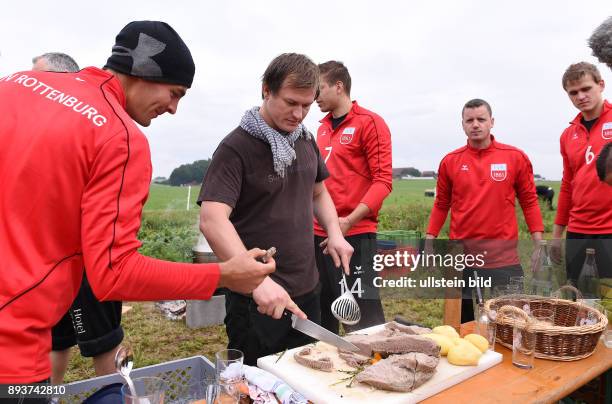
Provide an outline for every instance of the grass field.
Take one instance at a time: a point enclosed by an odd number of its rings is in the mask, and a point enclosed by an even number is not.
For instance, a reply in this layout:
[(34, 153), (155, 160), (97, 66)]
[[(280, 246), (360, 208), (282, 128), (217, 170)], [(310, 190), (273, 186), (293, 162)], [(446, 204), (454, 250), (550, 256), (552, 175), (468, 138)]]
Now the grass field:
[[(152, 184), (150, 190), (150, 194), (144, 209), (145, 212), (154, 211), (186, 211), (187, 207), (187, 197), (189, 194), (189, 186), (178, 187), (155, 184)], [(191, 210), (200, 210), (196, 202), (200, 190), (200, 186), (191, 186), (190, 201), (189, 205)]]
[[(166, 319), (154, 308), (152, 303), (141, 303), (127, 302), (134, 308), (124, 315), (122, 322), (127, 339), (135, 348), (135, 366), (139, 367), (196, 355), (212, 356), (226, 345), (227, 341), (223, 325), (196, 330), (188, 329), (182, 321), (171, 321)], [(196, 186), (191, 188), (190, 209), (187, 210), (188, 187), (173, 187), (153, 184), (151, 188), (150, 196), (144, 210), (142, 227), (138, 238), (144, 243), (140, 250), (143, 254), (162, 259), (186, 262), (191, 261), (191, 249), (197, 239), (199, 208), (195, 203), (200, 188)], [(384, 203), (380, 216), (380, 230), (412, 230), (425, 231), (433, 198), (424, 196), (424, 190), (435, 187), (435, 180), (394, 180), (394, 190)], [(442, 301), (433, 299), (421, 300), (394, 299), (383, 298), (383, 305), (386, 317), (391, 320), (398, 313), (413, 321), (429, 326), (440, 325), (442, 316)], [(95, 377), (90, 359), (83, 359), (74, 347), (72, 358), (66, 378), (66, 382)], [(547, 231), (551, 231), (553, 213), (541, 206)], [(529, 236), (520, 212), (519, 219), (522, 237)], [(555, 196), (558, 196), (559, 182), (546, 183), (555, 188)], [(440, 236), (447, 235), (448, 222)]]

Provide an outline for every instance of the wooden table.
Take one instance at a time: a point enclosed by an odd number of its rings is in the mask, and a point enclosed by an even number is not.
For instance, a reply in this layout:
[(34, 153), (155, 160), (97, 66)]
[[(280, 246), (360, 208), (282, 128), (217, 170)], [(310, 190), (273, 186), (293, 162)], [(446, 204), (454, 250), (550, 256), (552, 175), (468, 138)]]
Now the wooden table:
[[(422, 402), (427, 404), (470, 403), (544, 403), (555, 402), (570, 394), (588, 382), (601, 375), (612, 367), (612, 349), (606, 348), (600, 340), (594, 353), (589, 357), (578, 361), (566, 362), (534, 359), (534, 369), (526, 370), (520, 369), (512, 365), (512, 351), (496, 343), (495, 351), (503, 354), (503, 362)], [(474, 322), (461, 325), (461, 335), (469, 334), (474, 328)]]

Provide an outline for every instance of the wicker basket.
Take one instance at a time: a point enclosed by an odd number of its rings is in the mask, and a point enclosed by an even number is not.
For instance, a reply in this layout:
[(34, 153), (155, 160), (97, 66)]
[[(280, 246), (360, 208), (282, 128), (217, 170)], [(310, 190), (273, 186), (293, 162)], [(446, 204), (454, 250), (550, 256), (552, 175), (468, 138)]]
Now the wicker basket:
[[(602, 332), (606, 329), (608, 322), (607, 317), (595, 309), (581, 302), (581, 293), (572, 286), (566, 285), (559, 290), (571, 290), (576, 293), (577, 301), (575, 302), (558, 298), (544, 298), (540, 296), (520, 295), (505, 296), (488, 300), (485, 304), (485, 310), (488, 314), (492, 310), (496, 310), (496, 341), (506, 347), (512, 349), (513, 327), (524, 329), (527, 325), (527, 313), (522, 309), (527, 303), (530, 310), (541, 309), (551, 309), (554, 314), (554, 326), (539, 323), (529, 324), (536, 334), (536, 349), (535, 356), (544, 359), (563, 361), (572, 361), (586, 358), (594, 352)], [(575, 326), (578, 313), (585, 314), (597, 322), (590, 325)]]

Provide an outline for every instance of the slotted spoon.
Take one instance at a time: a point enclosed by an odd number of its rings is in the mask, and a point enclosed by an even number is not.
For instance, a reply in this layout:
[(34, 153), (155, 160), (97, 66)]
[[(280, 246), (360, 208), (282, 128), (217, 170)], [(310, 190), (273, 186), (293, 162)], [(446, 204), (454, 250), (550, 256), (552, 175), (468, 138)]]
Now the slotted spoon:
[(344, 272), (342, 272), (344, 285), (347, 287), (344, 293), (332, 302), (331, 307), (331, 311), (335, 318), (344, 324), (351, 325), (357, 324), (360, 321), (361, 317), (360, 309), (356, 300), (349, 289)]

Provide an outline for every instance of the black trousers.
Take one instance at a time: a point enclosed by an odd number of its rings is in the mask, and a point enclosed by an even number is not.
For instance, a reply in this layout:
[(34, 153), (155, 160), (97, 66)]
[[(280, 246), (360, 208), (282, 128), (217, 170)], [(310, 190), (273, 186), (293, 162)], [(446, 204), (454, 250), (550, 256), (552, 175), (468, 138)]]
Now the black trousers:
[(93, 357), (112, 350), (122, 342), (125, 335), (121, 326), (122, 310), (122, 301), (110, 301), (100, 302), (95, 296), (84, 273), (80, 289), (68, 312), (63, 317), (52, 329), (52, 350), (59, 351), (67, 349), (77, 344), (83, 357)]
[(497, 268), (486, 269), (480, 268), (466, 268), (463, 272), (463, 278), (467, 286), (462, 289), (461, 322), (463, 323), (475, 320), (474, 319), (474, 308), (472, 298), (472, 293), (473, 287), (469, 287), (468, 278), (474, 278), (474, 270), (476, 270), (479, 278), (491, 278), (491, 287), (508, 285), (511, 277), (524, 276), (523, 270), (520, 264), (516, 265)]
[[(229, 340), (227, 349), (237, 349), (242, 351), (244, 355), (244, 363), (251, 366), (255, 366), (258, 358), (311, 343), (313, 339), (291, 327), (291, 317), (285, 316), (278, 320), (257, 311), (257, 306), (252, 298), (229, 291), (226, 294), (226, 316), (224, 321), (226, 326), (226, 332)], [(298, 297), (292, 297), (293, 301), (307, 314), (308, 319), (316, 323), (320, 323), (320, 315), (319, 300), (320, 286), (313, 291)]]
[[(355, 325), (343, 325), (344, 329), (348, 332), (384, 323), (385, 319), (378, 289), (373, 286), (373, 280), (376, 274), (373, 268), (373, 257), (376, 252), (376, 233), (365, 233), (346, 237), (345, 238), (355, 250), (350, 262), (350, 275), (346, 277), (348, 289), (353, 291), (361, 312), (361, 321)], [(320, 244), (325, 238), (315, 236), (315, 254), (321, 285), (321, 326), (337, 334), (339, 330), (339, 321), (331, 314), (331, 304), (341, 293), (342, 269), (336, 268), (331, 257), (323, 254)], [(361, 289), (361, 296), (355, 293), (356, 289)]]
[(572, 280), (575, 284), (578, 278), (586, 257), (586, 248), (595, 248), (595, 259), (600, 278), (612, 278), (612, 234), (585, 234), (570, 232), (568, 231), (566, 235), (566, 272), (568, 280)]

